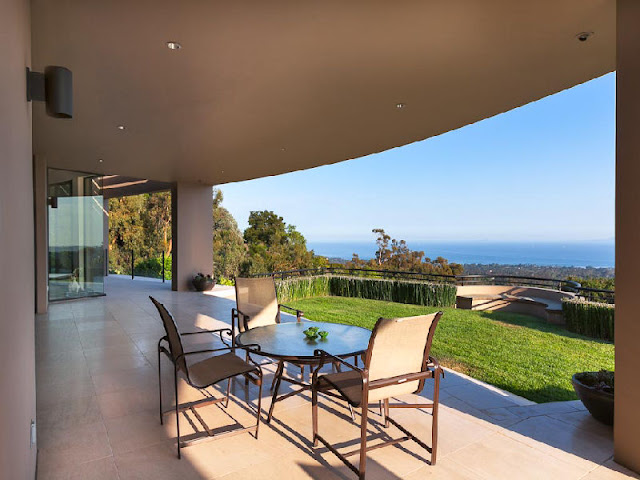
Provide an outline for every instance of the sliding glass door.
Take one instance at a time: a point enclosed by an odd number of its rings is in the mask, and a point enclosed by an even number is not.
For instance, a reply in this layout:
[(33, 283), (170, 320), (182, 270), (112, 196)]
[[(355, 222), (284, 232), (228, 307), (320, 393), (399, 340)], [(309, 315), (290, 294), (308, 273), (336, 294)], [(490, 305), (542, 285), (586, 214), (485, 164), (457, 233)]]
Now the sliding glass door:
[(104, 235), (105, 215), (102, 191), (102, 177), (83, 173), (50, 169), (48, 187), (49, 270), (49, 301), (104, 295), (105, 256)]

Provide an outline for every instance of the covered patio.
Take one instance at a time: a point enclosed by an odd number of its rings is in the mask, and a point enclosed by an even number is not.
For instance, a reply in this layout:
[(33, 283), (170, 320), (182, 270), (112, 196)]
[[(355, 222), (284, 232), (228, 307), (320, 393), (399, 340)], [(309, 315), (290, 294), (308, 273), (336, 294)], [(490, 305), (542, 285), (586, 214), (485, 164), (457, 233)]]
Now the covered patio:
[[(295, 396), (277, 406), (273, 423), (262, 428), (259, 442), (244, 435), (186, 448), (181, 462), (175, 457), (173, 421), (159, 427), (156, 343), (164, 332), (147, 295), (154, 294), (171, 309), (183, 331), (229, 324), (233, 298), (223, 291), (210, 296), (187, 292), (193, 274), (212, 271), (211, 186), (337, 163), (437, 136), (524, 105), (616, 70), (616, 197), (615, 418), (613, 431), (594, 422), (576, 402), (532, 405), (449, 371), (443, 383), (438, 465), (430, 468), (418, 447), (391, 447), (370, 452), (369, 478), (622, 478), (631, 474), (616, 462), (640, 472), (639, 295), (640, 142), (637, 131), (640, 118), (640, 3), (636, 0), (471, 1), (341, 2), (166, 2), (58, 2), (51, 0), (9, 0), (0, 6), (4, 67), (0, 76), (0, 263), (5, 278), (0, 293), (0, 391), (4, 403), (0, 419), (0, 477), (10, 479), (76, 478), (81, 479), (352, 478), (352, 473), (323, 448), (312, 449), (309, 398)], [(155, 180), (172, 186), (173, 289), (160, 283), (106, 278), (106, 297), (49, 304), (48, 212), (54, 205), (47, 187), (50, 169)], [(184, 431), (250, 421), (257, 391), (238, 383), (228, 412), (212, 405), (204, 411), (203, 422), (181, 417)], [(326, 435), (348, 447), (358, 430), (342, 405), (324, 401), (320, 421)], [(418, 410), (393, 413), (428, 437), (428, 413)], [(68, 80), (48, 98), (42, 82), (51, 66)]]
[[(105, 284), (107, 296), (51, 305), (48, 312), (36, 318), (37, 413), (39, 421), (38, 478), (149, 479), (285, 478), (350, 479), (354, 475), (325, 448), (311, 447), (311, 407), (309, 394), (291, 397), (276, 406), (272, 423), (262, 425), (258, 442), (248, 434), (193, 445), (183, 449), (183, 460), (175, 458), (175, 416), (169, 415), (162, 427), (158, 417), (157, 341), (164, 334), (158, 314), (147, 296), (152, 295), (167, 305), (183, 332), (229, 326), (231, 310), (235, 305), (233, 288), (218, 287), (208, 294), (171, 291), (169, 285), (158, 281), (108, 276)], [(416, 479), (420, 478), (465, 479), (536, 478), (591, 479), (639, 478), (613, 461), (613, 430), (594, 421), (578, 401), (536, 404), (449, 370), (441, 386), (440, 444), (438, 465), (428, 466), (428, 454), (416, 445), (404, 444), (374, 451), (369, 454), (368, 479)], [(213, 429), (225, 430), (237, 424), (250, 425), (254, 418), (258, 388), (235, 381), (228, 410), (216, 404), (199, 410), (203, 421), (188, 413), (180, 416), (182, 435)], [(353, 422), (345, 405), (328, 399), (321, 402), (320, 423), (323, 432), (341, 447), (355, 446), (359, 433), (358, 423)], [(401, 409), (391, 415), (426, 439), (430, 436), (430, 414), (425, 410)], [(369, 433), (385, 438), (398, 432), (385, 430), (376, 409), (372, 410)], [(181, 399), (198, 400), (203, 396), (183, 382), (179, 385)], [(163, 391), (171, 393), (172, 375), (169, 363), (163, 358)], [(199, 335), (191, 350), (220, 344), (207, 335)], [(270, 405), (270, 396), (266, 388), (262, 404), (263, 419)], [(266, 385), (270, 384), (276, 366), (265, 366)], [(172, 395), (165, 395), (165, 410), (172, 406)], [(400, 397), (400, 401), (411, 402), (411, 397)], [(218, 397), (224, 393), (211, 389)]]

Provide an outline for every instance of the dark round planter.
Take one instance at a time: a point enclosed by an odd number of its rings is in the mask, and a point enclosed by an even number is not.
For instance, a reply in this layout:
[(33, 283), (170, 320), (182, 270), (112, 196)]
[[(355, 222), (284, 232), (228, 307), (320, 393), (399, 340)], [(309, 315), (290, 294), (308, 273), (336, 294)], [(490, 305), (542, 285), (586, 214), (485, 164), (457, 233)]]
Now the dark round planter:
[(575, 374), (572, 378), (573, 387), (581, 401), (594, 418), (608, 425), (613, 425), (614, 411), (614, 394), (600, 390), (584, 384), (577, 379)]
[(215, 286), (215, 282), (211, 279), (204, 277), (193, 278), (192, 283), (196, 291), (202, 292), (211, 290)]

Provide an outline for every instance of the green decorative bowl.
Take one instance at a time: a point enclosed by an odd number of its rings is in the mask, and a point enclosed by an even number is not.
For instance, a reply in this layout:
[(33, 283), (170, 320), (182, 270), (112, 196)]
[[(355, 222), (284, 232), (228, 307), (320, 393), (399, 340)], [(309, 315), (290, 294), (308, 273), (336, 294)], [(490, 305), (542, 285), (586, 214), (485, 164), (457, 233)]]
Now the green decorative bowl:
[(318, 338), (318, 328), (316, 327), (311, 327), (306, 330), (303, 331), (303, 332), (308, 340), (314, 340)]
[(322, 340), (326, 340), (329, 334), (329, 332), (327, 331), (320, 331), (318, 333)]

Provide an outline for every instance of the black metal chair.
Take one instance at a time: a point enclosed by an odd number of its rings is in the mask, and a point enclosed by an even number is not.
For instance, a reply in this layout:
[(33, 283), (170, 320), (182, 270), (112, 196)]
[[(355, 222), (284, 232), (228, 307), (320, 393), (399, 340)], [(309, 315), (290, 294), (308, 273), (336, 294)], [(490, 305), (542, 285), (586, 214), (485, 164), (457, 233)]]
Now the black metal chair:
[[(249, 353), (253, 348), (259, 351), (259, 345), (238, 347), (233, 346), (185, 352), (182, 343), (181, 336), (207, 333), (212, 334), (218, 334), (222, 342), (226, 344), (223, 334), (232, 335), (232, 330), (226, 329), (206, 330), (180, 334), (178, 330), (174, 319), (165, 306), (150, 296), (151, 300), (156, 307), (162, 320), (166, 335), (158, 341), (158, 362), (160, 421), (162, 425), (165, 414), (175, 411), (176, 415), (178, 458), (181, 458), (180, 448), (196, 441), (200, 441), (207, 437), (212, 440), (245, 432), (253, 431), (257, 440), (260, 422), (263, 375), (260, 366), (250, 358)], [(255, 426), (239, 428), (222, 433), (215, 434), (207, 427), (205, 438), (195, 438), (181, 443), (179, 419), (180, 412), (189, 410), (204, 424), (196, 408), (212, 404), (224, 402), (224, 408), (228, 406), (230, 393), (231, 379), (241, 375), (258, 386), (259, 391)], [(180, 404), (178, 396), (178, 375), (180, 371), (189, 385), (199, 390), (203, 390), (227, 379), (227, 388), (225, 397), (219, 398), (208, 397), (199, 401)], [(163, 411), (162, 402), (161, 353), (165, 354), (174, 366), (175, 410)], [(186, 360), (190, 355), (227, 352), (223, 354), (218, 354), (192, 364)], [(247, 351), (246, 362), (235, 354), (235, 349), (241, 349)]]

